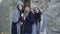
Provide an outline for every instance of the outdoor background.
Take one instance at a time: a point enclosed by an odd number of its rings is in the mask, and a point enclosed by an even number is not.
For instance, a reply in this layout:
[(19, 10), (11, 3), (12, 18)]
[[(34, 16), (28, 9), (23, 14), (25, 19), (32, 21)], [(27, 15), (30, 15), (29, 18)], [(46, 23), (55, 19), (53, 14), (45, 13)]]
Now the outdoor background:
[[(42, 9), (44, 14), (46, 15), (46, 20), (47, 30), (47, 34), (60, 34), (60, 0), (29, 0), (31, 1), (31, 5), (34, 5), (32, 4), (36, 5)], [(20, 0), (0, 0), (0, 34), (11, 34), (11, 23), (12, 25), (11, 18), (11, 14), (13, 10), (14, 10), (16, 6), (16, 2), (18, 1), (22, 1)]]

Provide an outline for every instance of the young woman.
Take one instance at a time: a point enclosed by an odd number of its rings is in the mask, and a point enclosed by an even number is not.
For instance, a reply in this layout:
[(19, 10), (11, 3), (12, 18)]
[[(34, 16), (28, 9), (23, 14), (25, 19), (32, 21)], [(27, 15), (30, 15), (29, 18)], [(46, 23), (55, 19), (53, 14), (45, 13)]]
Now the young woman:
[(47, 32), (44, 33), (44, 32), (46, 28), (45, 21), (45, 17), (39, 9), (38, 7), (34, 7), (33, 12), (34, 10), (34, 19), (35, 21), (33, 25), (32, 26), (32, 34), (44, 34)]
[(23, 24), (21, 20), (23, 19), (20, 19), (24, 16), (22, 16), (24, 11), (23, 10), (23, 6), (24, 6), (22, 2), (18, 2), (16, 8), (13, 13), (12, 16), (12, 34), (20, 34), (20, 28), (22, 24)]
[(34, 22), (34, 17), (32, 12), (31, 11), (29, 6), (26, 6), (25, 9), (24, 13), (25, 11), (25, 21), (24, 30), (24, 34), (31, 34), (32, 32), (32, 25)]

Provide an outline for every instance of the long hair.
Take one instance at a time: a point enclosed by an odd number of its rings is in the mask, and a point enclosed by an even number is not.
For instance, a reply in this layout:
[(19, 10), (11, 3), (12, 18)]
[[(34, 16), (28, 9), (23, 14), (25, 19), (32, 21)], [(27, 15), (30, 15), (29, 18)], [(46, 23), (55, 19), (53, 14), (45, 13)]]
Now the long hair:
[[(28, 13), (30, 13), (25, 10), (24, 11), (24, 15), (26, 15)], [(27, 7), (31, 9), (29, 6), (25, 6), (24, 9)]]
[(17, 7), (18, 11), (23, 11), (21, 12), (24, 13), (24, 7), (21, 5), (23, 7), (22, 10), (21, 10), (18, 8), (19, 6), (18, 4)]
[(20, 15), (18, 23), (19, 21), (23, 22), (23, 16), (22, 18), (21, 13), (24, 13), (24, 7), (21, 5), (23, 7), (21, 11), (18, 7), (20, 6), (18, 5), (17, 4), (17, 8), (20, 13), (18, 14)]
[(38, 23), (40, 23), (41, 19), (41, 10), (40, 12), (39, 8), (35, 7), (36, 8), (39, 10), (39, 13), (36, 13), (34, 9), (34, 15), (36, 25)]

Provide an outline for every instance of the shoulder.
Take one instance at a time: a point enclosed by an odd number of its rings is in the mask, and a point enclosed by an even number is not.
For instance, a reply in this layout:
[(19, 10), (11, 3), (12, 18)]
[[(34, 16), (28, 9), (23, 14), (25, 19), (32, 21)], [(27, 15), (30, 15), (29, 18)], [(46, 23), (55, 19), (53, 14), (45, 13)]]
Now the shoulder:
[(14, 10), (13, 13), (14, 14), (18, 14), (18, 10)]
[(41, 14), (41, 16), (45, 17), (45, 15), (42, 11)]
[(43, 12), (41, 15), (41, 19), (45, 19), (45, 14)]
[(29, 12), (32, 13), (32, 11)]
[(33, 14), (31, 10), (29, 13), (30, 15)]

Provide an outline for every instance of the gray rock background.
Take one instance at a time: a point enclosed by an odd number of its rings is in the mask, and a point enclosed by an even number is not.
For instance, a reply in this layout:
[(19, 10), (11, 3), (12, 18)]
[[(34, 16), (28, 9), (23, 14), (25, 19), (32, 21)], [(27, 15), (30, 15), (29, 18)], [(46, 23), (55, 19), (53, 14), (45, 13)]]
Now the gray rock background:
[(41, 10), (42, 8), (42, 12), (45, 13), (46, 17), (46, 21), (47, 29), (47, 34), (60, 34), (60, 0), (33, 0), (32, 2), (31, 0), (31, 5), (38, 5), (36, 6), (40, 7)]
[(11, 34), (11, 26), (12, 22), (11, 21), (11, 16), (12, 12), (15, 8), (16, 4), (17, 1), (20, 1), (18, 0), (2, 0), (2, 2), (0, 2), (0, 34)]
[[(60, 0), (32, 0), (31, 3), (31, 5), (36, 5), (41, 8), (43, 13), (45, 13), (46, 17), (46, 21), (47, 29), (47, 34), (60, 34)], [(0, 2), (0, 34), (11, 34), (11, 15), (13, 10), (14, 10), (16, 6), (16, 2), (20, 0), (2, 0), (2, 2)]]

